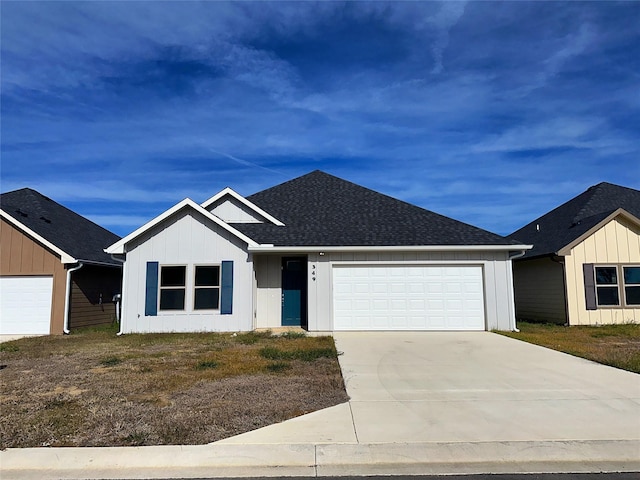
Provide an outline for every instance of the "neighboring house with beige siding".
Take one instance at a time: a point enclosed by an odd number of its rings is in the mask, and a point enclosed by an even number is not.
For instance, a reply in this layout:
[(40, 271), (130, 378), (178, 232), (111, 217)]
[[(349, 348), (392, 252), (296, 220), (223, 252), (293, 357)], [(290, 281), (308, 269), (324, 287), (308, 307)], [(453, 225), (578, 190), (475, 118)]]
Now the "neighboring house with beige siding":
[(318, 332), (341, 330), (511, 330), (515, 328), (511, 259), (530, 247), (387, 196), (317, 170), (245, 198), (228, 187), (200, 205), (187, 198), (105, 250), (124, 260), (121, 332), (245, 331), (258, 328), (299, 327)]
[(119, 237), (34, 190), (25, 188), (0, 195), (0, 336), (7, 337), (30, 335), (61, 334), (77, 327), (113, 323), (116, 314), (113, 296), (121, 291), (121, 264), (103, 252), (104, 248), (118, 239)]
[(513, 233), (509, 237), (534, 245), (533, 249), (514, 262), (514, 282), (516, 314), (519, 319), (552, 322), (573, 325), (591, 325), (623, 323), (640, 323), (640, 191), (607, 183), (600, 183)]

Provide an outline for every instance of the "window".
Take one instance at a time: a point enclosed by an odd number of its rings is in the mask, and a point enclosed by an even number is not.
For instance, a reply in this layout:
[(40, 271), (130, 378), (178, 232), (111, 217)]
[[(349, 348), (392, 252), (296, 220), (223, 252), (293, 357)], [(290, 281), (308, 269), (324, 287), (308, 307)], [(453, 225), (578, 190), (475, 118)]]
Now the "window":
[(145, 316), (158, 316), (159, 311), (168, 314), (177, 311), (191, 313), (195, 312), (218, 315), (233, 315), (233, 277), (234, 269), (232, 260), (224, 260), (216, 265), (160, 265), (159, 262), (149, 261), (146, 264), (144, 311)]
[(623, 266), (623, 275), (625, 298), (625, 305), (640, 305), (640, 266)]
[(160, 277), (160, 301), (159, 310), (184, 310), (185, 306), (186, 280), (186, 266), (162, 266)]
[(640, 266), (630, 265), (608, 265), (604, 266), (595, 266), (594, 269), (596, 301), (598, 307), (627, 306), (631, 306), (640, 305)]
[(618, 284), (617, 267), (614, 266), (608, 267), (595, 267), (595, 278), (597, 302), (598, 306), (614, 306), (620, 304), (619, 295)]
[(219, 309), (220, 301), (220, 266), (195, 266), (194, 298), (194, 310), (213, 309)]

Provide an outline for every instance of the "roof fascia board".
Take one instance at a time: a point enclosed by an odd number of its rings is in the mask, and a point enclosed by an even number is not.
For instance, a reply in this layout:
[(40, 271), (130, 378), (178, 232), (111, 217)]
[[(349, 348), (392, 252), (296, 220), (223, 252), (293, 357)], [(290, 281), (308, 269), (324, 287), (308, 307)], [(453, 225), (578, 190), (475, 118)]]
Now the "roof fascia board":
[(201, 204), (201, 206), (205, 209), (223, 197), (229, 195), (256, 213), (278, 226), (284, 226), (284, 223), (280, 221), (244, 197), (239, 194), (229, 187), (227, 187)]
[(73, 256), (67, 253), (32, 230), (1, 209), (0, 210), (0, 217), (1, 217), (27, 235), (45, 246), (60, 256), (62, 264), (73, 264), (79, 262)]
[(564, 256), (569, 255), (574, 247), (592, 235), (598, 230), (617, 217), (620, 216), (639, 226), (640, 226), (640, 219), (629, 212), (622, 208), (619, 208), (601, 221), (571, 242), (558, 250), (559, 251), (555, 253), (559, 256)]
[(104, 251), (109, 254), (124, 254), (126, 244), (148, 231), (184, 208), (191, 208), (241, 240), (245, 242), (250, 246), (254, 246), (258, 244), (207, 210), (190, 199), (186, 198), (180, 202), (148, 222), (133, 232), (107, 248)]
[(250, 246), (247, 251), (255, 253), (276, 253), (299, 252), (347, 252), (380, 251), (394, 252), (401, 251), (518, 251), (531, 249), (534, 245), (474, 245), (468, 246), (454, 245), (402, 246), (289, 246), (291, 247), (262, 244), (257, 246)]

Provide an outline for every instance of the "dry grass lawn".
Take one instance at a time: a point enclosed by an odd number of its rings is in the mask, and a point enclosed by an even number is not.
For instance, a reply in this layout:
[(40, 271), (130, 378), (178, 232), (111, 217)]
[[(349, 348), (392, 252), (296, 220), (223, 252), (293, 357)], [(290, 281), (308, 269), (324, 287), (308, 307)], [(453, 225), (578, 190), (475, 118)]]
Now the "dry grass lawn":
[(347, 398), (332, 337), (309, 337), (298, 335), (271, 336), (270, 332), (238, 334), (158, 334), (115, 336), (114, 331), (83, 331), (67, 336), (28, 338), (0, 344), (1, 390), (0, 448), (44, 446), (114, 446), (176, 444), (204, 444), (344, 402)]
[(546, 347), (591, 360), (600, 363), (640, 374), (640, 324), (607, 325), (599, 326), (576, 326), (566, 327), (559, 325), (518, 322), (519, 333), (513, 332), (495, 332), (514, 338)]

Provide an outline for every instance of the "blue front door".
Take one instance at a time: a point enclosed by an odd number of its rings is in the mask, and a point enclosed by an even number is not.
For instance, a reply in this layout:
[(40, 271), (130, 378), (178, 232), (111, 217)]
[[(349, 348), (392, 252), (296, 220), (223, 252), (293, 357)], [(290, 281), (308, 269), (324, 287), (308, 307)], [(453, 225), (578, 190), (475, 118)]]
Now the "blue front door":
[(306, 257), (282, 257), (282, 326), (299, 326), (306, 327), (307, 293), (307, 288), (306, 269), (307, 261)]

